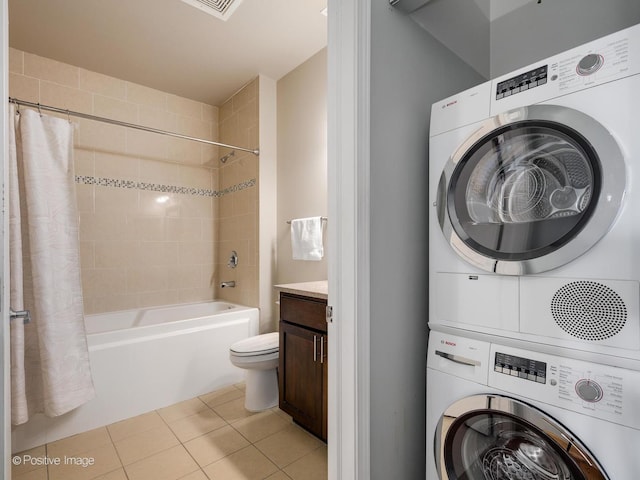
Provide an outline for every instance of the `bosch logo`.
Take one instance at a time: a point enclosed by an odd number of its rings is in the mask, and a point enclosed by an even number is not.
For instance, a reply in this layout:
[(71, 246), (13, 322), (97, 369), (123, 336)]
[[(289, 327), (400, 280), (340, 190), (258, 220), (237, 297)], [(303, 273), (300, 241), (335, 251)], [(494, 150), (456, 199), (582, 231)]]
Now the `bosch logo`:
[(453, 101), (442, 105), (442, 109), (450, 107), (456, 104), (457, 104), (457, 100), (455, 100)]
[(455, 347), (456, 346), (457, 346), (455, 342), (453, 342), (445, 340), (441, 340), (441, 344), (442, 344)]

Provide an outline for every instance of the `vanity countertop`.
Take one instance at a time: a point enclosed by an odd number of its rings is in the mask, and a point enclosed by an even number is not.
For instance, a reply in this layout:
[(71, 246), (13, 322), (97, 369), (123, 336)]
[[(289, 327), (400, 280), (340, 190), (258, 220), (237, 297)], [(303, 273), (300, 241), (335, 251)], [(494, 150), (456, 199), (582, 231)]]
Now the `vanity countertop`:
[(274, 288), (282, 292), (306, 296), (314, 298), (327, 299), (328, 297), (328, 283), (328, 280), (319, 281), (274, 285)]

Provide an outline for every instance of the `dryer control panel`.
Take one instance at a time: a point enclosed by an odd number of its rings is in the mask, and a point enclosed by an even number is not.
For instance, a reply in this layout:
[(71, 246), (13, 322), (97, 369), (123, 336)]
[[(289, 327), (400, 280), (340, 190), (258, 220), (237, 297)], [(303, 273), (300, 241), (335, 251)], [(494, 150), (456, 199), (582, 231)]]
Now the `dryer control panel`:
[(640, 412), (637, 408), (640, 397), (640, 372), (547, 354), (516, 349), (511, 347), (492, 344), (490, 357), (493, 363), (492, 369), (489, 373), (488, 384), (498, 389), (552, 405), (635, 428), (640, 428)]
[(492, 83), (491, 116), (510, 110), (550, 100), (568, 94), (631, 76), (640, 73), (640, 25), (636, 25), (548, 58), (543, 62), (538, 62), (497, 78)]
[(498, 82), (496, 87), (495, 98), (498, 100), (546, 84), (547, 80), (548, 68), (547, 64), (542, 66), (520, 74), (512, 78)]

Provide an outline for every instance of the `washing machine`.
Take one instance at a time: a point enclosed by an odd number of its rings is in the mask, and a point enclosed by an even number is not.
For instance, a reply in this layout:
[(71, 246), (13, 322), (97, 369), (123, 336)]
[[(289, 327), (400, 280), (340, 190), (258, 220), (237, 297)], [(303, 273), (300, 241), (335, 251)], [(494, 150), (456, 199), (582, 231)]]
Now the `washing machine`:
[(429, 340), (427, 367), (427, 426), (426, 479), (431, 480), (632, 480), (640, 478), (640, 408), (640, 371), (626, 369), (573, 359), (559, 354), (553, 354), (432, 330)]
[(640, 216), (640, 30), (640, 24), (512, 72), (432, 105), (429, 162), (430, 231), (429, 235), (430, 325), (443, 325), (640, 360)]

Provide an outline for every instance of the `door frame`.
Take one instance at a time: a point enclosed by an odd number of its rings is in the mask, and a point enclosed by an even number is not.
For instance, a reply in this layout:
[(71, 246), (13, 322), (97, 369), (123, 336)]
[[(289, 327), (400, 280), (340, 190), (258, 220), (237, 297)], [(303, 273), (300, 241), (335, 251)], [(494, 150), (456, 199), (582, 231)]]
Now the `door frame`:
[(11, 467), (10, 463), (11, 451), (10, 407), (11, 403), (10, 384), (10, 359), (9, 342), (10, 338), (9, 319), (9, 256), (8, 223), (8, 129), (8, 58), (9, 54), (8, 41), (8, 0), (1, 0), (0, 7), (0, 19), (2, 31), (0, 39), (0, 59), (2, 63), (2, 75), (0, 79), (0, 89), (2, 96), (2, 111), (0, 119), (0, 127), (3, 139), (1, 152), (2, 170), (1, 189), (2, 187), (2, 207), (0, 211), (2, 248), (0, 255), (2, 270), (0, 281), (0, 366), (2, 370), (2, 387), (0, 391), (2, 408), (0, 414), (0, 427), (2, 431), (0, 438), (0, 450), (2, 454), (2, 464), (0, 468), (0, 478), (11, 479)]
[(328, 479), (333, 480), (365, 480), (370, 478), (370, 374), (369, 369), (370, 347), (369, 316), (370, 294), (370, 227), (369, 198), (370, 126), (370, 48), (371, 0), (328, 0), (328, 207), (330, 222), (328, 241), (330, 248), (328, 266), (329, 305), (333, 306), (333, 320), (327, 327), (331, 341), (329, 353)]

